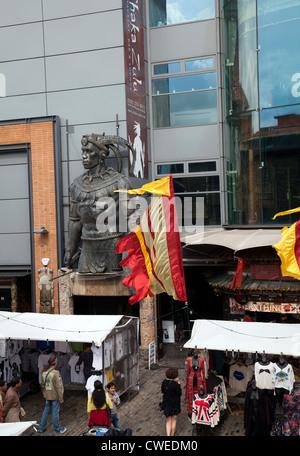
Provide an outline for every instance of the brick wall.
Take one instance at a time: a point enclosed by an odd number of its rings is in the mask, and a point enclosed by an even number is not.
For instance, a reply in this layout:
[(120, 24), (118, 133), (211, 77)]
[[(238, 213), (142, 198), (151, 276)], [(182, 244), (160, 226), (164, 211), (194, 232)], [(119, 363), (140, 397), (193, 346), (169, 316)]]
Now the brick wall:
[[(49, 234), (34, 234), (34, 253), (35, 269), (32, 273), (35, 278), (36, 306), (36, 312), (39, 312), (38, 270), (42, 267), (41, 259), (45, 257), (50, 258), (49, 268), (53, 269), (53, 276), (56, 277), (58, 269), (57, 258), (56, 206), (55, 191), (54, 147), (53, 128), (53, 122), (47, 120), (38, 122), (22, 123), (6, 125), (0, 125), (0, 145), (8, 145), (29, 143), (31, 152), (32, 196), (33, 218), (33, 229), (39, 229), (42, 225), (48, 230)], [(54, 313), (59, 313), (58, 300), (58, 292), (56, 282), (54, 280), (54, 298), (55, 306)]]

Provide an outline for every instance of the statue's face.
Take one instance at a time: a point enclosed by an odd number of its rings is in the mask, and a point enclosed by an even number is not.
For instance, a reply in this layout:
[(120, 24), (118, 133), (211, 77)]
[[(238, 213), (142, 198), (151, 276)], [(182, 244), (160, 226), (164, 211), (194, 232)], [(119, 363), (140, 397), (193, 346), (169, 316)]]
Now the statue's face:
[(82, 162), (85, 169), (90, 169), (98, 165), (100, 162), (99, 150), (91, 143), (89, 141), (87, 144), (82, 146)]

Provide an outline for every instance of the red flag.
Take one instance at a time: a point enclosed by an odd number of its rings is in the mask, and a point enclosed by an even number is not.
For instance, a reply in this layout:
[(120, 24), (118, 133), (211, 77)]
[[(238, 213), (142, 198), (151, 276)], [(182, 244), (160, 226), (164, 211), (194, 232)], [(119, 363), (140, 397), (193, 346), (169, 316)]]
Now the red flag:
[(128, 256), (119, 263), (123, 267), (128, 266), (131, 270), (131, 274), (123, 280), (123, 284), (128, 287), (134, 287), (136, 291), (135, 295), (129, 298), (129, 303), (133, 304), (144, 298), (153, 296), (165, 292), (176, 300), (187, 302), (184, 273), (179, 232), (172, 177), (172, 176), (147, 184), (140, 189), (127, 191), (129, 193), (142, 194), (146, 191), (155, 194), (152, 200), (135, 229), (119, 241), (116, 249), (116, 253), (128, 252)]
[(242, 284), (242, 280), (243, 276), (242, 277), (244, 267), (246, 263), (247, 260), (242, 258), (236, 257), (238, 258), (238, 262), (237, 269), (235, 274), (230, 288), (234, 290), (237, 288), (240, 288)]

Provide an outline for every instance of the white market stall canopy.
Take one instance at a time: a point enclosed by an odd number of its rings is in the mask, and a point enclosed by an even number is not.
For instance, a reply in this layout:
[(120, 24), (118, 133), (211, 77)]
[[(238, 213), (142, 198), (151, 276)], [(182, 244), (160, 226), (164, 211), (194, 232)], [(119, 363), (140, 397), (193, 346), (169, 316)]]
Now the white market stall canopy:
[(18, 436), (20, 435), (30, 427), (38, 423), (35, 421), (30, 421), (26, 422), (22, 422), (4, 423), (0, 423), (0, 436)]
[(269, 323), (210, 320), (195, 320), (190, 339), (184, 344), (184, 348), (193, 348), (214, 350), (229, 351), (252, 353), (279, 354), (296, 357), (300, 356), (300, 324)]
[(204, 230), (204, 232), (192, 233), (181, 235), (181, 242), (187, 245), (213, 245), (225, 247), (234, 251), (235, 252), (251, 248), (271, 246), (280, 241), (282, 237), (281, 229), (233, 229), (217, 228), (219, 229), (208, 230)]
[(90, 343), (94, 342), (96, 346), (100, 346), (107, 336), (118, 324), (124, 315), (65, 315), (34, 313), (28, 313), (6, 312), (4, 311), (0, 313), (0, 339), (8, 339), (25, 340), (81, 342)]

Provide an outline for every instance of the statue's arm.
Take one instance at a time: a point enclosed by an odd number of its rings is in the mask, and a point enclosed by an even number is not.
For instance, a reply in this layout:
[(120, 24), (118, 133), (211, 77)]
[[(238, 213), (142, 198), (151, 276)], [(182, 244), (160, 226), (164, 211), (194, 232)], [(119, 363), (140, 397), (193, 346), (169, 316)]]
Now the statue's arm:
[(77, 202), (74, 198), (72, 194), (72, 188), (71, 191), (71, 202), (69, 218), (68, 227), (68, 242), (65, 254), (64, 262), (66, 267), (72, 267), (72, 260), (74, 255), (77, 251), (81, 235), (82, 229), (82, 224), (78, 215), (77, 210)]

